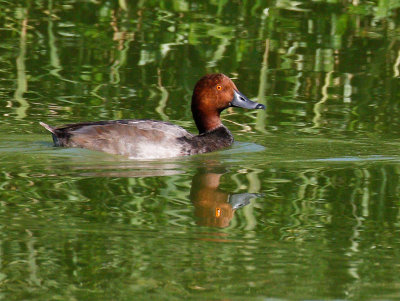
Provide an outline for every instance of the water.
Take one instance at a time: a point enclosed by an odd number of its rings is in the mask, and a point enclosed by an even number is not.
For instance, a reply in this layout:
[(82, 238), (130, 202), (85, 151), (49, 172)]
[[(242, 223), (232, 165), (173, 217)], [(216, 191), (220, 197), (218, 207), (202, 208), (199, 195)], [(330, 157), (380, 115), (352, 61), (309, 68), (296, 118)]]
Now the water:
[[(72, 1), (0, 2), (0, 117), (0, 300), (182, 300), (286, 300), (290, 299), (399, 300), (399, 205), (400, 171), (399, 82), (398, 1), (371, 3), (328, 1), (259, 1), (255, 2), (203, 1), (92, 2)], [(164, 160), (136, 161), (121, 157), (79, 149), (53, 148), (50, 134), (37, 123), (41, 121), (54, 125), (89, 120), (144, 118), (170, 121), (195, 132), (190, 110), (190, 97), (195, 82), (207, 72), (222, 72), (232, 77), (240, 90), (251, 99), (266, 104), (266, 112), (230, 109), (223, 113), (223, 122), (234, 134), (236, 142), (232, 148), (211, 154)]]

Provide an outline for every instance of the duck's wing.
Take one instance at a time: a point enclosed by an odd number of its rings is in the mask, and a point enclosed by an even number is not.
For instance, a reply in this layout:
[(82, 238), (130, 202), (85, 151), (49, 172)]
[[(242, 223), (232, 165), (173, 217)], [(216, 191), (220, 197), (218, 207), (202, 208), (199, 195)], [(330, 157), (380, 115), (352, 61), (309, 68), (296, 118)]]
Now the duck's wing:
[(165, 158), (186, 155), (180, 141), (184, 137), (189, 139), (194, 136), (181, 127), (168, 122), (149, 120), (117, 120), (115, 121), (102, 121), (90, 123), (80, 123), (67, 125), (56, 128), (43, 124), (42, 125), (52, 133), (54, 142), (56, 146), (78, 147), (105, 152), (113, 154), (118, 154), (134, 158), (142, 159), (151, 158)]

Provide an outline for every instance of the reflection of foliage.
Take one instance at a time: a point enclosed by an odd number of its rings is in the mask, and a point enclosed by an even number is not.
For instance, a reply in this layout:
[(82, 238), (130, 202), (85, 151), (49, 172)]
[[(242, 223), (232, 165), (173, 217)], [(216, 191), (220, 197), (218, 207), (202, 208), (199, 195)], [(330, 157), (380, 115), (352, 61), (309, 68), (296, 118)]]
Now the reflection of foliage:
[[(385, 14), (371, 4), (349, 5), (343, 8), (340, 3), (320, 6), (323, 2), (300, 6), (303, 9), (299, 10), (299, 1), (293, 9), (286, 2), (290, 9), (277, 11), (290, 22), (291, 31), (284, 27), (277, 30), (272, 37), (271, 54), (274, 58), (270, 63), (272, 76), (276, 79), (276, 86), (270, 89), (271, 93), (283, 94), (281, 98), (277, 98), (274, 107), (269, 107), (274, 111), (276, 119), (269, 123), (279, 122), (284, 127), (290, 126), (308, 132), (318, 128), (320, 133), (326, 132), (342, 134), (348, 131), (391, 132), (398, 133), (393, 124), (399, 122), (397, 104), (398, 92), (395, 88), (395, 77), (399, 77), (399, 54), (394, 51), (398, 42), (397, 36), (398, 28), (395, 9), (399, 4), (397, 0), (386, 6), (387, 10)], [(277, 17), (276, 22), (276, 27), (282, 23)], [(381, 87), (385, 87), (387, 93), (383, 94)], [(297, 122), (288, 122), (295, 117)], [(371, 123), (371, 118), (375, 118), (375, 123)], [(380, 1), (380, 6), (385, 1)], [(280, 41), (285, 41), (285, 45)]]
[[(262, 98), (270, 94), (276, 95), (269, 102), (269, 118), (260, 118), (257, 129), (280, 130), (340, 134), (354, 131), (398, 134), (398, 110), (395, 103), (399, 95), (395, 87), (400, 70), (400, 57), (396, 50), (398, 42), (397, 9), (400, 5), (398, 1), (358, 2), (345, 4), (340, 1), (318, 2), (278, 1), (274, 4), (264, 1), (243, 5), (226, 1), (210, 1), (195, 5), (186, 1), (149, 1), (132, 4), (126, 1), (76, 2), (19, 2), (3, 2), (0, 18), (3, 40), (0, 56), (2, 79), (3, 95), (13, 88), (6, 81), (16, 79), (10, 63), (10, 49), (18, 48), (22, 19), (28, 22), (25, 61), (29, 87), (20, 100), (29, 103), (28, 120), (47, 108), (48, 114), (60, 124), (63, 118), (68, 121), (101, 118), (134, 118), (190, 119), (190, 108), (187, 104), (183, 113), (172, 108), (179, 107), (184, 99), (188, 104), (193, 83), (205, 72), (220, 71), (234, 76), (238, 74), (238, 85), (247, 95)], [(241, 117), (229, 117), (237, 122), (250, 123), (254, 113), (247, 113)], [(163, 101), (158, 112), (154, 111), (156, 101)], [(267, 58), (265, 69), (259, 65)], [(40, 106), (32, 105), (40, 97)], [(269, 45), (268, 53), (264, 53), (265, 45)], [(89, 111), (82, 103), (90, 105)], [(133, 106), (136, 113), (130, 113)]]
[[(79, 291), (95, 296), (106, 290), (116, 294), (147, 293), (180, 295), (191, 294), (196, 287), (213, 292), (219, 291), (214, 283), (224, 284), (224, 291), (241, 295), (248, 279), (255, 280), (254, 285), (262, 289), (266, 275), (276, 269), (267, 262), (279, 262), (283, 245), (275, 252), (274, 247), (278, 241), (295, 243), (299, 248), (286, 250), (284, 262), (297, 257), (294, 270), (318, 282), (322, 290), (328, 289), (325, 271), (330, 269), (330, 264), (318, 255), (321, 250), (345, 257), (349, 264), (362, 273), (371, 268), (379, 274), (381, 268), (370, 264), (371, 250), (377, 246), (376, 255), (382, 254), (378, 247), (388, 245), (397, 233), (390, 231), (398, 226), (398, 170), (385, 164), (364, 164), (345, 167), (317, 165), (285, 166), (275, 163), (271, 168), (233, 171), (223, 175), (222, 190), (234, 192), (263, 189), (266, 199), (257, 201), (237, 211), (231, 227), (213, 234), (212, 230), (202, 233), (193, 233), (189, 230), (194, 223), (193, 207), (188, 198), (192, 175), (180, 175), (165, 177), (131, 178), (76, 177), (66, 176), (61, 182), (56, 172), (70, 173), (68, 165), (35, 170), (31, 166), (29, 172), (21, 173), (10, 171), (2, 175), (0, 191), (2, 231), (0, 249), (3, 263), (0, 278), (6, 279), (1, 288), (5, 292), (10, 291), (25, 299), (28, 294), (43, 296), (46, 289), (53, 290), (64, 283), (70, 283), (71, 287), (59, 293), (79, 296)], [(279, 274), (275, 280), (278, 288), (291, 281), (291, 274)], [(261, 253), (269, 258), (263, 269), (259, 269)], [(237, 234), (241, 241), (246, 235), (250, 235), (245, 243), (230, 241)], [(236, 278), (235, 286), (226, 281), (227, 274)], [(242, 260), (238, 260), (238, 254), (231, 251), (240, 245)], [(254, 240), (253, 233), (263, 234), (263, 241)], [(193, 237), (221, 242), (217, 244), (203, 242)], [(356, 300), (359, 295), (357, 284), (352, 286)], [(233, 245), (220, 248), (223, 240)], [(336, 275), (340, 279), (348, 274), (346, 269), (344, 274)], [(28, 229), (21, 234), (17, 229)], [(311, 265), (311, 271), (302, 270)], [(220, 266), (229, 267), (230, 273)]]

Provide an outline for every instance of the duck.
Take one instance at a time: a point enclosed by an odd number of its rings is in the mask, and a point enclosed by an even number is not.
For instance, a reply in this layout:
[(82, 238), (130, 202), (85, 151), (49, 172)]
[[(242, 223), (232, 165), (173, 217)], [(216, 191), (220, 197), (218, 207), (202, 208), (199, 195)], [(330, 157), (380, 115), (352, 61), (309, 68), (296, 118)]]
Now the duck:
[(181, 127), (172, 123), (158, 120), (132, 119), (85, 122), (70, 124), (54, 127), (43, 122), (39, 123), (52, 134), (54, 146), (82, 148), (117, 155), (121, 155), (133, 159), (162, 159), (206, 153), (221, 150), (231, 146), (234, 141), (232, 133), (222, 124), (220, 116), (221, 112), (230, 107), (239, 107), (247, 109), (265, 109), (265, 105), (252, 101), (240, 92), (232, 80), (222, 73), (204, 75), (196, 84), (193, 91), (191, 105), (192, 115), (199, 133), (194, 135)]

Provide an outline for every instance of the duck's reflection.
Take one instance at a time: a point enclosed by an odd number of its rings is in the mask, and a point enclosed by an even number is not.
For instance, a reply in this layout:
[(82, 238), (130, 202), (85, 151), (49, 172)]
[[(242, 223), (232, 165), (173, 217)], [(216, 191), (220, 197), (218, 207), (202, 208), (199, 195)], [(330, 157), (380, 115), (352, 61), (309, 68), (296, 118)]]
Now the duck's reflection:
[[(240, 208), (249, 204), (252, 198), (261, 197), (263, 194), (253, 193), (230, 193), (219, 189), (221, 177), (228, 171), (219, 161), (213, 160), (208, 160), (201, 163), (202, 168), (196, 164), (197, 172), (193, 177), (190, 192), (190, 199), (194, 206), (194, 210), (197, 224), (202, 226), (217, 227), (227, 227), (234, 216), (235, 211)], [(180, 164), (167, 163), (163, 164), (157, 163), (135, 162), (135, 164), (122, 164), (107, 166), (93, 166), (75, 167), (75, 169), (87, 169), (79, 174), (82, 176), (89, 177), (103, 177), (142, 178), (172, 176), (186, 173)]]
[(250, 199), (261, 196), (260, 194), (254, 193), (250, 193), (230, 194), (219, 189), (220, 179), (223, 173), (208, 172), (204, 170), (199, 170), (197, 174), (193, 177), (190, 194), (190, 198), (195, 207), (196, 223), (203, 226), (218, 227), (227, 227), (234, 215), (234, 213), (237, 209), (247, 205), (250, 203)]

